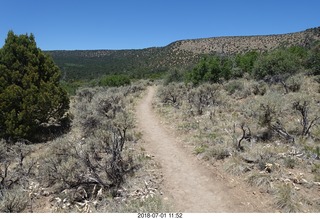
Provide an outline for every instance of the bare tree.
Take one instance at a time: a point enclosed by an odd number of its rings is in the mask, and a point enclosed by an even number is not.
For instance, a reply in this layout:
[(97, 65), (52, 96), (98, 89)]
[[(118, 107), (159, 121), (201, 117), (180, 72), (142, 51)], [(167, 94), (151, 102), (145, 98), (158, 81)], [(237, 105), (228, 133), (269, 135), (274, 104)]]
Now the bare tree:
[(310, 129), (317, 124), (317, 123), (320, 118), (320, 116), (315, 116), (311, 121), (309, 120), (308, 111), (309, 110), (308, 107), (309, 103), (306, 102), (308, 101), (304, 101), (302, 104), (298, 101), (297, 101), (293, 103), (293, 109), (294, 109), (300, 112), (302, 118), (301, 120), (302, 130), (301, 135), (304, 136), (309, 136), (310, 134)]

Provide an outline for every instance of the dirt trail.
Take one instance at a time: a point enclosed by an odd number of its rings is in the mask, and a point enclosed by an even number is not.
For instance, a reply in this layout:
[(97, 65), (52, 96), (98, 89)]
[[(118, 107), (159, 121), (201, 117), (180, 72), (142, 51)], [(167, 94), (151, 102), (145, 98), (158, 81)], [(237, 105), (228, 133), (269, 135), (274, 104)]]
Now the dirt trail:
[(156, 87), (149, 87), (147, 94), (140, 102), (137, 107), (136, 114), (138, 122), (138, 127), (142, 133), (146, 151), (154, 156), (154, 158), (161, 164), (164, 181), (163, 183), (164, 191), (164, 198), (173, 204), (172, 210), (178, 212), (258, 212), (270, 212), (270, 209), (266, 209), (259, 197), (252, 195), (252, 191), (247, 191), (241, 187), (233, 185), (229, 181), (230, 179), (223, 179), (211, 168), (204, 165), (178, 141), (174, 133), (161, 124), (159, 119), (152, 108), (152, 100), (154, 96)]

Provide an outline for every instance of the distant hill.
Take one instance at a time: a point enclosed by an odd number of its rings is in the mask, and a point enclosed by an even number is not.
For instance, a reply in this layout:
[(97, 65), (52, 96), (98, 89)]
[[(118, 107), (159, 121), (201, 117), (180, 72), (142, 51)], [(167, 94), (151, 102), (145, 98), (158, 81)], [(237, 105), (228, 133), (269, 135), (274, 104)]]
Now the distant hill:
[(148, 74), (162, 72), (166, 71), (173, 67), (186, 68), (191, 66), (198, 62), (201, 57), (208, 54), (224, 54), (228, 55), (233, 54), (242, 53), (253, 50), (264, 51), (268, 51), (280, 47), (287, 47), (295, 45), (306, 47), (310, 46), (315, 41), (320, 40), (320, 27), (294, 33), (272, 35), (254, 36), (242, 36), (220, 37), (205, 38), (199, 39), (182, 40), (174, 42), (164, 47), (155, 47), (143, 49), (127, 50), (81, 50), (67, 51), (63, 50), (51, 51), (45, 51), (51, 55), (56, 63), (61, 69), (64, 80), (86, 80), (96, 78), (106, 74), (129, 74), (138, 77), (142, 77)]
[(64, 80), (81, 79), (93, 79), (106, 74), (127, 74), (134, 75), (137, 77), (142, 77), (146, 74), (163, 72), (173, 67), (186, 66), (192, 63), (199, 59), (200, 55), (189, 51), (175, 51), (170, 47), (160, 47), (156, 48), (150, 48), (135, 50), (86, 50), (64, 51), (47, 51), (53, 58), (56, 63), (60, 68), (63, 74)]

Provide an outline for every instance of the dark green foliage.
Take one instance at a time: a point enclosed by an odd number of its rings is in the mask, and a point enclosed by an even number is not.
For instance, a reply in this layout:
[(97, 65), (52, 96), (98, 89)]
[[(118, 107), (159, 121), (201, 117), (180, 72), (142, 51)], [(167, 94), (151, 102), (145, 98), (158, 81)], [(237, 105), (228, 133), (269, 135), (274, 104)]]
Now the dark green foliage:
[(221, 79), (225, 79), (227, 80), (231, 78), (232, 76), (232, 61), (226, 57), (222, 57), (215, 55), (211, 57), (209, 57), (203, 58), (194, 68), (193, 70), (186, 75), (186, 81), (198, 85), (199, 83), (208, 82), (218, 83)]
[(306, 59), (308, 54), (308, 50), (304, 47), (298, 46), (292, 46), (288, 48), (287, 51), (295, 56), (299, 58), (300, 62), (302, 62)]
[(309, 54), (308, 54), (306, 63), (308, 68), (311, 70), (312, 74), (316, 75), (320, 75), (320, 42), (317, 42), (314, 47), (309, 51)]
[(69, 100), (66, 91), (59, 86), (60, 73), (59, 69), (48, 55), (45, 55), (37, 46), (33, 35), (22, 35), (18, 36), (10, 31), (3, 47), (0, 51), (0, 137), (9, 138), (14, 140), (21, 138), (30, 140), (34, 140), (35, 134), (42, 126), (55, 123), (59, 123), (64, 116), (69, 107)]
[(209, 72), (209, 68), (208, 64), (207, 59), (205, 59), (205, 58), (201, 60), (192, 71), (187, 74), (187, 81), (190, 82), (191, 82), (196, 85), (204, 81), (205, 75)]
[[(241, 71), (241, 73), (251, 73), (253, 68), (254, 64), (259, 56), (259, 53), (256, 51), (251, 51), (244, 54), (240, 54), (236, 55), (235, 60), (237, 66)], [(239, 75), (240, 77), (243, 75)]]
[(89, 80), (98, 78), (107, 75), (124, 74), (137, 79), (154, 77), (154, 74), (162, 73), (174, 68), (187, 67), (192, 65), (198, 62), (200, 55), (195, 55), (194, 53), (186, 51), (173, 51), (172, 45), (166, 47), (162, 47), (131, 50), (89, 50), (83, 51), (79, 50), (73, 51), (52, 51), (46, 52), (51, 55), (63, 73), (63, 80), (69, 81), (74, 80)]
[(283, 75), (287, 74), (291, 75), (297, 72), (301, 66), (300, 60), (298, 55), (294, 52), (290, 52), (290, 50), (283, 49), (279, 49), (269, 53), (267, 53), (259, 57), (255, 63), (253, 69), (253, 73), (255, 78), (261, 79), (267, 76)]
[(286, 82), (287, 79), (299, 71), (306, 68), (311, 70), (312, 74), (320, 74), (320, 43), (314, 43), (309, 50), (300, 46), (294, 46), (286, 48), (281, 48), (261, 54), (256, 51), (250, 51), (246, 53), (226, 56), (217, 55), (209, 56), (202, 58), (194, 68), (185, 75), (186, 82), (192, 82), (195, 86), (205, 82), (218, 83), (227, 80), (244, 77), (252, 77), (258, 79), (263, 79), (272, 83), (281, 83), (285, 86), (287, 94), (289, 90), (295, 92), (300, 89), (299, 85), (296, 81)]
[(116, 87), (130, 85), (131, 82), (129, 76), (125, 75), (109, 75), (105, 76), (100, 80), (99, 85), (102, 86)]

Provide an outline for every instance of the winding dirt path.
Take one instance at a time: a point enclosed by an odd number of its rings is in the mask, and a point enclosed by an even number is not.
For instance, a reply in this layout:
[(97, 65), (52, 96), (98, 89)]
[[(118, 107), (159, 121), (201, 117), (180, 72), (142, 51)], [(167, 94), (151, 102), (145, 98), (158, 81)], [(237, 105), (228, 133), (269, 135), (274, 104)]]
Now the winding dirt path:
[(173, 211), (180, 212), (209, 212), (213, 213), (218, 212), (270, 212), (261, 201), (259, 197), (252, 195), (252, 191), (249, 192), (235, 185), (231, 185), (229, 180), (219, 176), (213, 169), (204, 165), (191, 153), (186, 148), (182, 143), (177, 141), (176, 134), (169, 130), (162, 124), (152, 108), (152, 101), (157, 88), (149, 86), (147, 94), (139, 103), (136, 109), (136, 114), (138, 122), (138, 127), (142, 133), (146, 151), (154, 156), (154, 159), (160, 163), (164, 180), (163, 184), (164, 190), (164, 198), (169, 200)]

